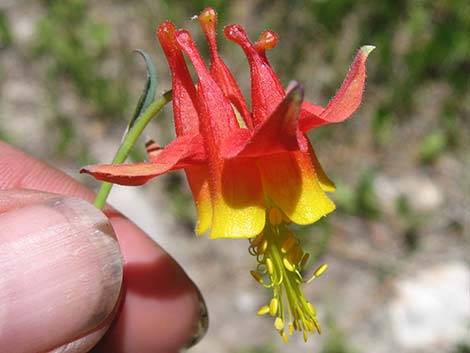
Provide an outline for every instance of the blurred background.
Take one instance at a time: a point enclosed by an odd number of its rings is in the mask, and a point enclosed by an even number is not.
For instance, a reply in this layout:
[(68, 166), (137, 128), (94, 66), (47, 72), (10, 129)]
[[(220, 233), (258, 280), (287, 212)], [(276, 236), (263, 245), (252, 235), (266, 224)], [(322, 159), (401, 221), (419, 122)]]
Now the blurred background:
[[(110, 162), (145, 82), (145, 65), (132, 49), (143, 49), (152, 56), (157, 67), (160, 94), (171, 87), (167, 63), (155, 38), (155, 28), (166, 18), (192, 31), (203, 54), (208, 52), (197, 23), (189, 19), (207, 6), (214, 6), (219, 14), (219, 33), (227, 23), (243, 24), (253, 41), (265, 29), (272, 29), (280, 35), (279, 47), (269, 52), (269, 58), (284, 85), (294, 79), (304, 83), (307, 100), (325, 106), (343, 81), (357, 49), (366, 43), (378, 46), (367, 61), (368, 79), (363, 104), (353, 118), (344, 123), (322, 127), (310, 133), (311, 141), (327, 173), (337, 183), (338, 191), (331, 196), (339, 208), (330, 216), (299, 232), (312, 257), (309, 264), (313, 268), (325, 262), (331, 266), (324, 276), (305, 287), (306, 296), (316, 305), (323, 332), (304, 344), (299, 335), (285, 347), (268, 317), (258, 317), (254, 312), (268, 301), (270, 293), (253, 281), (248, 272), (256, 263), (248, 254), (246, 240), (211, 240), (193, 235), (195, 215), (188, 188), (182, 173), (171, 173), (140, 188), (114, 188), (109, 201), (142, 227), (181, 263), (207, 299), (211, 324), (207, 337), (191, 353), (263, 353), (298, 352), (341, 353), (437, 352), (470, 353), (470, 214), (470, 125), (469, 121), (470, 103), (470, 3), (466, 0), (409, 1), (341, 0), (292, 1), (268, 0), (178, 2), (169, 0), (116, 1), (66, 0), (0, 0), (0, 138), (57, 167), (95, 189), (99, 185), (89, 177), (77, 175), (84, 164)], [(241, 49), (219, 35), (219, 48), (247, 97), (249, 94), (249, 69)], [(135, 161), (144, 159), (143, 142), (150, 136), (163, 145), (174, 137), (170, 106), (149, 126), (149, 130), (130, 158)]]

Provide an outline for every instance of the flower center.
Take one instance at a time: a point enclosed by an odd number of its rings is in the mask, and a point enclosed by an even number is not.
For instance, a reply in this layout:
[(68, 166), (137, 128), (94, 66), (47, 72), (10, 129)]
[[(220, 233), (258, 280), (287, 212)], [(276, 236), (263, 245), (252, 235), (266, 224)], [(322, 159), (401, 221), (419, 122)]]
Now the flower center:
[(250, 254), (256, 257), (258, 263), (256, 271), (250, 271), (255, 280), (265, 287), (272, 290), (273, 296), (269, 304), (262, 307), (257, 311), (259, 315), (269, 314), (275, 318), (274, 325), (284, 341), (288, 344), (288, 335), (292, 337), (293, 331), (302, 331), (304, 340), (307, 341), (309, 333), (322, 332), (316, 317), (316, 312), (314, 306), (306, 300), (300, 287), (304, 283), (309, 283), (315, 278), (320, 276), (327, 268), (326, 264), (321, 265), (309, 280), (304, 280), (301, 272), (304, 268), (309, 258), (309, 254), (304, 252), (297, 237), (288, 227), (290, 221), (285, 218), (279, 209), (274, 207), (269, 210), (265, 229), (257, 237), (251, 238), (249, 250)]

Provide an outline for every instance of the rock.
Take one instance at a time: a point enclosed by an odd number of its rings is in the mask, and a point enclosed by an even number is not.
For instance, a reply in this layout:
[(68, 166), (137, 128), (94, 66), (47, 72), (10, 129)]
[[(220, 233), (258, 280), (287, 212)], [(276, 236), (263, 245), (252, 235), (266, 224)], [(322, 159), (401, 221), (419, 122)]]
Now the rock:
[(396, 202), (399, 197), (405, 197), (412, 209), (421, 212), (426, 212), (435, 210), (442, 206), (444, 202), (444, 196), (442, 190), (435, 182), (425, 175), (418, 174), (414, 175), (407, 175), (396, 177), (381, 175), (376, 178), (374, 182), (374, 189), (377, 196), (383, 207), (390, 210), (395, 208)]
[(463, 262), (450, 263), (437, 265), (423, 270), (409, 277), (400, 279), (395, 283), (396, 293), (388, 308), (393, 334), (397, 342), (405, 349), (424, 349), (439, 348), (443, 350), (449, 350), (468, 336), (468, 325), (470, 318), (470, 274), (469, 267)]

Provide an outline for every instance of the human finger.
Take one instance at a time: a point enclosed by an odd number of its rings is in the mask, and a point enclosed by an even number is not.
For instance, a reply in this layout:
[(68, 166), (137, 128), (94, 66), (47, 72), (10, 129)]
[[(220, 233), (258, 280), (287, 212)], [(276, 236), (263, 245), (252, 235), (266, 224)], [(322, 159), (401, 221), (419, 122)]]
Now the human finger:
[[(108, 320), (117, 304), (122, 282), (123, 265), (118, 242), (107, 218), (90, 204), (80, 199), (65, 196), (18, 190), (0, 190), (0, 328), (0, 345), (5, 353), (45, 352), (62, 346), (61, 352), (86, 352), (96, 344), (100, 336), (88, 334), (105, 325), (111, 324)], [(79, 350), (71, 343), (82, 337)]]
[[(113, 351), (117, 353), (136, 352), (177, 352), (182, 347), (198, 340), (207, 329), (207, 312), (197, 289), (192, 282), (174, 260), (129, 220), (110, 208), (106, 208), (105, 211), (117, 235), (125, 261), (124, 270), (125, 291), (122, 308), (117, 319), (97, 349), (103, 352)], [(0, 142), (0, 179), (0, 189), (23, 187), (75, 196), (91, 201), (95, 194), (63, 173), (47, 165), (4, 143)]]

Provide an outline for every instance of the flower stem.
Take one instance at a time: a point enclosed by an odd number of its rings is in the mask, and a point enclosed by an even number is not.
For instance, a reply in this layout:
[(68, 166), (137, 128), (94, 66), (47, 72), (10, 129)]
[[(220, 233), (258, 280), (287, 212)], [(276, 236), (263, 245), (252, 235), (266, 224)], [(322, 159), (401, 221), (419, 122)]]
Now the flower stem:
[[(124, 162), (143, 131), (152, 118), (158, 114), (164, 106), (172, 100), (172, 91), (169, 90), (151, 104), (148, 107), (141, 115), (127, 133), (122, 142), (112, 161), (112, 164), (120, 164)], [(108, 182), (103, 182), (100, 187), (95, 199), (94, 204), (97, 208), (102, 209), (111, 190), (113, 184)]]

